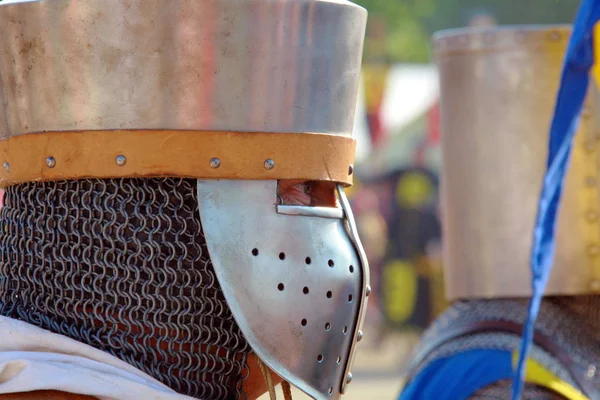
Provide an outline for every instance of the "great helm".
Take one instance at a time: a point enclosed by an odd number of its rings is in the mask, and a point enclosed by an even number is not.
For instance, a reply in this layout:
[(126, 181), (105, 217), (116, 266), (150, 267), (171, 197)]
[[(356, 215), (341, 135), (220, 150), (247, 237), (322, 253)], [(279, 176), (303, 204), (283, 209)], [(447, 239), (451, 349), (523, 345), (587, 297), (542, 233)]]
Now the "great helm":
[[(351, 379), (350, 370), (369, 295), (368, 267), (342, 187), (351, 184), (354, 142), (351, 136), (366, 20), (365, 10), (345, 0), (178, 0), (44, 0), (29, 2), (12, 1), (0, 6), (0, 160), (0, 183), (4, 187), (26, 182), (89, 178), (168, 177), (196, 178), (200, 217), (212, 263), (230, 309), (253, 350), (273, 371), (315, 398), (338, 398)], [(313, 207), (281, 204), (278, 198), (278, 182), (285, 179), (328, 182), (339, 189), (337, 207)]]
[[(570, 33), (569, 26), (524, 26), (503, 28), (458, 30), (441, 33), (435, 38), (435, 50), (441, 76), (441, 116), (444, 162), (442, 191), (445, 250), (445, 276), (449, 298), (528, 297), (531, 293), (531, 273), (529, 267), (533, 230), (541, 184), (546, 165), (548, 136), (564, 56)], [(575, 295), (600, 293), (600, 207), (598, 167), (598, 86), (594, 82), (590, 87), (579, 130), (576, 137), (558, 222), (556, 257), (546, 295)]]

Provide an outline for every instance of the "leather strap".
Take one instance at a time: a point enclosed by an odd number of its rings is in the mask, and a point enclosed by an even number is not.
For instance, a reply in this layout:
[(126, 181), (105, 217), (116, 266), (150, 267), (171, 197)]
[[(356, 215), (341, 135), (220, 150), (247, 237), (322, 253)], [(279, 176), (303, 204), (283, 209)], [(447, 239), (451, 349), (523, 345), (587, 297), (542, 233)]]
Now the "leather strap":
[(0, 187), (31, 181), (70, 180), (89, 178), (158, 177), (177, 177), (207, 179), (275, 180), (289, 179), (312, 181), (331, 181), (345, 185), (352, 185), (352, 166), (355, 150), (355, 142), (351, 137), (327, 134), (199, 131), (147, 130), (112, 130), (108, 131), (83, 131), (49, 132), (22, 135), (0, 140)]
[[(461, 337), (469, 335), (485, 333), (507, 333), (519, 336), (522, 334), (523, 326), (515, 322), (497, 320), (499, 321), (479, 321), (474, 323), (448, 329), (436, 337), (432, 340), (426, 342), (419, 352), (415, 360), (409, 368), (408, 378), (407, 382), (411, 379), (422, 361), (437, 348), (446, 343)], [(593, 400), (600, 400), (600, 393), (595, 387), (591, 379), (587, 377), (588, 366), (582, 366), (576, 363), (567, 352), (563, 350), (551, 339), (537, 331), (534, 334), (534, 343), (546, 351), (560, 362), (569, 372), (572, 378), (584, 395)]]

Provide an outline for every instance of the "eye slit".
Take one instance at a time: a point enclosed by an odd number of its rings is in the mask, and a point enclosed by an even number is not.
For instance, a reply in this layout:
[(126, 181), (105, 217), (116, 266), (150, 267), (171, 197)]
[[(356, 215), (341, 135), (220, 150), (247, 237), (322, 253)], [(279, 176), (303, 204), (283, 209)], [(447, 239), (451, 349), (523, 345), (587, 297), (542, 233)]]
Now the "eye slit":
[(277, 196), (278, 195), (278, 204), (303, 206), (322, 207), (337, 207), (338, 203), (336, 197), (336, 184), (331, 182), (317, 181), (289, 180), (279, 180)]

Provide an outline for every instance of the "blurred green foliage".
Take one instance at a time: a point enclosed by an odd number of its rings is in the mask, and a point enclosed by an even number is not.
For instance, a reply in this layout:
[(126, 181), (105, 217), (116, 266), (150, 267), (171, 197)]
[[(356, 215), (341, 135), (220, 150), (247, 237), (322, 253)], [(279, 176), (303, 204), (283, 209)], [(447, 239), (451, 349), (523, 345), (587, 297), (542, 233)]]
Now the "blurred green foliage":
[(407, 62), (427, 62), (431, 59), (430, 39), (433, 32), (443, 29), (467, 26), (472, 17), (479, 14), (487, 14), (493, 17), (499, 25), (524, 24), (544, 24), (571, 23), (580, 0), (351, 0), (369, 10), (369, 22), (365, 50), (365, 61)]

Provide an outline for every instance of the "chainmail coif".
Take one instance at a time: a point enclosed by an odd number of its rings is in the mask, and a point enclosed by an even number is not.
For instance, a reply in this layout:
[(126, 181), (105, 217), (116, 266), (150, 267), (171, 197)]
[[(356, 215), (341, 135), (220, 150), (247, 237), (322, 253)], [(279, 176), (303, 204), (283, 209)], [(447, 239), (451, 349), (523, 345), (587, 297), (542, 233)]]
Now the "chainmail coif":
[(142, 370), (180, 393), (207, 400), (243, 398), (242, 384), (248, 373), (247, 355), (250, 350), (226, 303), (212, 267), (199, 218), (195, 180), (167, 179), (102, 179), (21, 184), (7, 188), (0, 216), (0, 315), (21, 320), (69, 337), (107, 352)]

